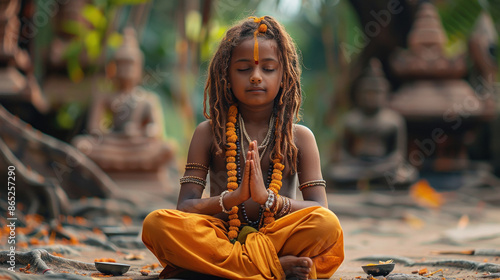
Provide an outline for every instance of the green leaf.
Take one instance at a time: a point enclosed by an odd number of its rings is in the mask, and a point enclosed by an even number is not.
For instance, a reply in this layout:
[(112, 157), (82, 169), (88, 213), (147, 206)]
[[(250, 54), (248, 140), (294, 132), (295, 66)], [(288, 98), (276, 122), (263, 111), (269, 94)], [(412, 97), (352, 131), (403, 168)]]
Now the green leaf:
[(59, 111), (56, 117), (57, 122), (60, 127), (64, 129), (70, 129), (74, 127), (75, 121), (71, 117), (66, 111)]
[(67, 59), (74, 57), (78, 57), (81, 52), (83, 48), (83, 46), (81, 42), (79, 41), (72, 41), (66, 48), (64, 51), (63, 57)]
[(108, 38), (107, 42), (108, 46), (114, 49), (116, 49), (121, 46), (123, 39), (122, 35), (117, 32), (113, 32)]
[(87, 27), (83, 24), (80, 22), (72, 20), (67, 20), (62, 22), (62, 29), (63, 31), (73, 35), (79, 36), (84, 33), (87, 29)]
[(186, 35), (191, 41), (198, 42), (199, 40), (201, 28), (202, 19), (201, 15), (198, 11), (192, 10), (187, 14), (185, 21), (186, 23)]
[(88, 55), (91, 60), (95, 59), (99, 56), (101, 48), (100, 47), (100, 42), (101, 36), (99, 32), (94, 30), (90, 32), (86, 35), (84, 40), (87, 52)]
[(69, 76), (72, 81), (76, 83), (80, 82), (84, 77), (84, 73), (79, 63), (78, 58), (79, 57), (74, 57), (67, 60), (67, 65)]
[(96, 28), (101, 28), (106, 25), (106, 19), (103, 14), (102, 11), (95, 6), (91, 5), (85, 5), (82, 12), (82, 16), (88, 21)]

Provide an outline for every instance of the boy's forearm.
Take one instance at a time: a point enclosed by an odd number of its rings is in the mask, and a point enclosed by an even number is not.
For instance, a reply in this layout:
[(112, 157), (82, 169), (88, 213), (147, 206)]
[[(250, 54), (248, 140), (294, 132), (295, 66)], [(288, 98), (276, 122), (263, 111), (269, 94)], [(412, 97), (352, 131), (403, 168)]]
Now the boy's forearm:
[(329, 207), (325, 204), (327, 203), (321, 203), (316, 201), (310, 200), (298, 200), (290, 199), (291, 205), (291, 212), (297, 211), (308, 207), (318, 206)]
[[(202, 214), (209, 215), (215, 215), (223, 212), (220, 203), (220, 195), (212, 197), (207, 198), (191, 199), (187, 199), (183, 201), (178, 203), (177, 209), (185, 212)], [(226, 210), (230, 210), (234, 206), (236, 206), (244, 202), (238, 197), (237, 192), (231, 192), (224, 195), (223, 202), (224, 206)]]

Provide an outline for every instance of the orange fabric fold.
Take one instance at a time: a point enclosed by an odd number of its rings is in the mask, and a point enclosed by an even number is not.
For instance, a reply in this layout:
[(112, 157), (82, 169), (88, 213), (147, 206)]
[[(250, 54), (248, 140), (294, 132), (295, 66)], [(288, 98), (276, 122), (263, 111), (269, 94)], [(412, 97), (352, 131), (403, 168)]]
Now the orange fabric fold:
[(268, 225), (263, 231), (249, 234), (244, 245), (237, 242), (232, 245), (227, 237), (227, 223), (217, 218), (206, 215), (187, 213), (176, 210), (163, 209), (152, 212), (144, 219), (142, 238), (145, 245), (158, 259), (164, 268), (159, 277), (165, 278), (172, 277), (185, 269), (230, 279), (284, 279), (285, 275), (278, 257), (289, 255), (310, 257), (314, 263), (310, 278), (330, 278), (344, 260), (343, 235), (339, 221), (333, 212), (323, 207), (310, 207), (295, 212)]

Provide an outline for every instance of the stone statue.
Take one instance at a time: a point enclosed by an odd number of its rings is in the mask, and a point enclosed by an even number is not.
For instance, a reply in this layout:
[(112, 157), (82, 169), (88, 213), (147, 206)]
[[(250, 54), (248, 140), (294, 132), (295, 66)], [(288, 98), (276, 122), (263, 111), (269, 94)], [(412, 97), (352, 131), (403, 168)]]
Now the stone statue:
[(332, 168), (331, 177), (335, 183), (343, 185), (354, 185), (364, 182), (368, 182), (393, 187), (398, 185), (410, 183), (416, 179), (417, 173), (415, 168), (406, 162), (406, 128), (404, 119), (396, 112), (385, 107), (389, 90), (389, 85), (383, 74), (379, 60), (372, 59), (364, 74), (355, 87), (354, 92), (356, 107), (346, 114), (345, 118), (343, 138), (340, 157), (340, 161)]
[(18, 15), (21, 5), (21, 1), (11, 0), (0, 1), (0, 99), (26, 102), (31, 103), (40, 113), (46, 113), (49, 109), (49, 104), (42, 93), (37, 80), (34, 74), (34, 68), (29, 53), (18, 46), (21, 24)]
[(133, 29), (127, 28), (124, 33), (123, 45), (116, 53), (112, 63), (115, 74), (114, 81), (116, 85), (116, 90), (115, 94), (98, 97), (92, 106), (88, 122), (88, 130), (91, 135), (79, 136), (73, 142), (76, 147), (92, 159), (115, 180), (120, 187), (126, 187), (135, 188), (144, 186), (144, 181), (157, 181), (153, 184), (148, 184), (153, 190), (163, 194), (169, 190), (166, 165), (173, 157), (173, 151), (170, 145), (162, 140), (162, 112), (159, 99), (152, 93), (138, 86), (142, 76), (142, 55)]
[[(123, 46), (116, 52), (114, 60), (111, 64), (114, 74), (114, 81), (117, 89), (116, 93), (110, 96), (101, 97), (94, 103), (89, 120), (88, 127), (90, 131), (97, 129), (103, 131), (109, 129), (111, 133), (132, 138), (136, 137), (157, 138), (161, 138), (161, 129), (160, 129), (162, 114), (159, 100), (155, 95), (148, 92), (142, 88), (138, 87), (142, 77), (142, 55), (135, 37), (135, 32), (131, 29), (126, 29), (125, 32)], [(109, 128), (104, 117), (107, 109), (111, 115), (111, 123)]]

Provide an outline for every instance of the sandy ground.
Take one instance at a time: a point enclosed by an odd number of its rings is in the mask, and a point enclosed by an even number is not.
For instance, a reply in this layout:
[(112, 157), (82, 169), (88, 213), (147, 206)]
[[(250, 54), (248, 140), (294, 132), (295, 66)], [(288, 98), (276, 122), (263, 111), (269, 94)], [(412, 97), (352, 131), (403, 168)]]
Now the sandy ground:
[[(487, 272), (442, 265), (419, 265), (409, 266), (398, 262), (399, 258), (408, 258), (414, 262), (426, 262), (438, 260), (460, 260), (473, 261), (479, 264), (488, 263), (500, 266), (500, 256), (481, 256), (453, 254), (449, 255), (439, 255), (436, 251), (455, 251), (493, 249), (500, 250), (500, 204), (485, 203), (482, 199), (466, 194), (449, 193), (444, 195), (446, 202), (439, 208), (427, 208), (416, 202), (407, 192), (373, 192), (329, 193), (330, 208), (338, 215), (345, 233), (345, 261), (331, 279), (352, 279), (367, 278), (361, 267), (365, 264), (392, 259), (397, 262), (392, 274), (401, 273), (416, 276), (412, 272), (426, 268), (430, 272), (442, 270), (434, 275), (435, 279), (474, 279), (486, 276)], [(147, 249), (119, 249), (123, 252), (106, 251), (97, 247), (76, 245), (79, 255), (63, 254), (65, 258), (91, 263), (98, 258), (113, 258), (118, 262), (131, 264), (130, 270), (122, 276), (114, 276), (113, 279), (157, 279), (160, 268), (147, 267), (159, 262)], [(57, 266), (51, 267), (54, 272), (64, 272), (100, 278), (96, 271), (88, 271)], [(133, 255), (141, 256), (141, 260), (127, 260), (126, 257)], [(152, 272), (144, 277), (139, 271), (146, 268)], [(362, 261), (356, 259), (374, 256)], [(7, 265), (2, 263), (2, 268), (6, 269)], [(24, 266), (18, 265), (17, 270)], [(29, 249), (37, 248), (32, 245)]]

